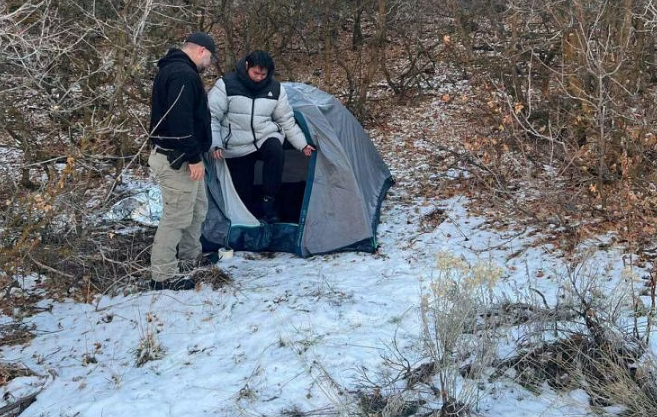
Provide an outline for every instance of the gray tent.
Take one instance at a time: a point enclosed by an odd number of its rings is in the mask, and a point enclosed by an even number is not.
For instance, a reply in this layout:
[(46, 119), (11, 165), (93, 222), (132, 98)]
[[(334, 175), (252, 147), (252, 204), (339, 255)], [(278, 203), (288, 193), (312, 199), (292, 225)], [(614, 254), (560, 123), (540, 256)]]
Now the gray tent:
[[(264, 224), (239, 200), (224, 160), (206, 160), (206, 182), (208, 191), (209, 209), (203, 228), (202, 242), (205, 250), (210, 251), (223, 247), (249, 251), (274, 251), (291, 252), (303, 257), (321, 253), (349, 250), (374, 252), (377, 248), (376, 233), (382, 201), (393, 181), (389, 170), (356, 118), (334, 97), (312, 86), (296, 83), (283, 83), (297, 120), (309, 143), (314, 144), (317, 150), (310, 159), (291, 147), (286, 153), (283, 187), (277, 199), (277, 207), (281, 215), (281, 223)], [(260, 187), (259, 173), (256, 172), (255, 191)]]

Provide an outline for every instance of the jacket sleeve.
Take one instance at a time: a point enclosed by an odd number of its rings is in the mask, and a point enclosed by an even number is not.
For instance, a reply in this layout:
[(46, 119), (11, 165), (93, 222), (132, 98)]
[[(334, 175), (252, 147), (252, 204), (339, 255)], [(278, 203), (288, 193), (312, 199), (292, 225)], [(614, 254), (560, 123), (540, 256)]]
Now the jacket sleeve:
[(208, 103), (211, 115), (212, 141), (211, 148), (224, 148), (224, 138), (221, 137), (221, 124), (228, 110), (228, 101), (225, 84), (223, 79), (218, 79), (208, 94)]
[(283, 128), (286, 137), (293, 147), (300, 151), (304, 149), (307, 145), (305, 136), (300, 128), (295, 121), (293, 109), (289, 103), (286, 92), (283, 86), (281, 85), (280, 95), (276, 106), (272, 115), (272, 119)]
[(200, 162), (201, 148), (199, 141), (194, 135), (194, 114), (195, 104), (197, 99), (193, 81), (183, 77), (175, 77), (170, 80), (167, 92), (167, 103), (169, 103), (168, 113), (166, 117), (169, 132), (171, 136), (168, 140), (176, 140), (174, 148), (186, 154), (184, 160), (192, 163)]

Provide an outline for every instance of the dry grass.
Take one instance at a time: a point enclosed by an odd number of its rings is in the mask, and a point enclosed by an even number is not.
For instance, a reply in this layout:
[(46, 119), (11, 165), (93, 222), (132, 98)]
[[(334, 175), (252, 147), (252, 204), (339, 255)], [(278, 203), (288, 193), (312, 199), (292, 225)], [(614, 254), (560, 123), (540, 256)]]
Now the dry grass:
[(578, 333), (571, 338), (559, 340), (530, 349), (498, 364), (497, 371), (491, 378), (496, 379), (512, 368), (515, 375), (515, 381), (532, 392), (540, 393), (545, 382), (554, 390), (565, 391), (581, 388), (588, 393), (591, 405), (601, 407), (623, 404), (625, 411), (620, 415), (635, 417), (653, 415), (657, 415), (657, 382), (654, 377), (657, 369), (652, 361), (645, 359), (645, 352), (639, 349), (629, 349), (625, 343), (599, 345), (594, 338)]
[(35, 375), (31, 370), (25, 367), (18, 363), (0, 362), (0, 387), (5, 385), (11, 380), (19, 377), (23, 377)]
[(23, 323), (10, 323), (8, 324), (0, 325), (0, 346), (22, 345), (28, 342), (35, 336), (33, 332), (34, 330), (34, 325), (30, 326)]
[(165, 351), (164, 347), (158, 342), (155, 332), (148, 330), (140, 339), (137, 347), (135, 348), (134, 353), (136, 359), (135, 363), (137, 367), (140, 367), (147, 363), (147, 362), (160, 359), (164, 357)]
[(217, 266), (212, 266), (208, 268), (198, 269), (193, 272), (193, 276), (197, 281), (211, 286), (215, 290), (219, 288), (223, 287), (231, 282), (232, 278), (223, 270)]
[(80, 297), (85, 301), (89, 301), (93, 295), (100, 293), (115, 294), (136, 284), (139, 279), (147, 277), (151, 245), (155, 229), (140, 228), (129, 234), (117, 232), (118, 226), (112, 227), (100, 227), (89, 231), (83, 235), (60, 239), (56, 237), (44, 243), (42, 251), (34, 259), (36, 268), (47, 265), (60, 272), (45, 271), (51, 278), (52, 290), (65, 290)]

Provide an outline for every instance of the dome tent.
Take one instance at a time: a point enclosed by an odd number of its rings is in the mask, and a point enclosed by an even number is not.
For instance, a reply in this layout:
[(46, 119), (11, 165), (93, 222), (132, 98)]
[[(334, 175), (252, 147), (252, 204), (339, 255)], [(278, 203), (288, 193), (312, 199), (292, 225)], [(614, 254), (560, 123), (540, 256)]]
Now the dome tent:
[[(312, 86), (298, 83), (282, 83), (295, 113), (295, 117), (309, 144), (313, 144), (317, 149), (309, 159), (296, 149), (286, 149), (283, 185), (276, 202), (282, 222), (270, 224), (261, 223), (255, 216), (257, 208), (247, 208), (236, 194), (225, 160), (206, 160), (206, 183), (209, 207), (202, 231), (203, 251), (213, 251), (225, 246), (240, 251), (272, 251), (291, 252), (303, 257), (315, 254), (348, 250), (374, 252), (377, 248), (376, 233), (382, 201), (393, 181), (389, 170), (359, 122), (335, 97)], [(257, 194), (260, 186), (260, 161), (256, 166), (254, 190)]]

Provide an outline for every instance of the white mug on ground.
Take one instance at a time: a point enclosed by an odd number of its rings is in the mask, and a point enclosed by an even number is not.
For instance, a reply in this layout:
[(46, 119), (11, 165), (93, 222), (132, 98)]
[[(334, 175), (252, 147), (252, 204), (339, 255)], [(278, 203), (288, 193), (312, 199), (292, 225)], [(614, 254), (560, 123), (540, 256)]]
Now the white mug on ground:
[(220, 248), (218, 251), (218, 255), (219, 261), (232, 259), (233, 255), (233, 251), (232, 249), (224, 248)]

